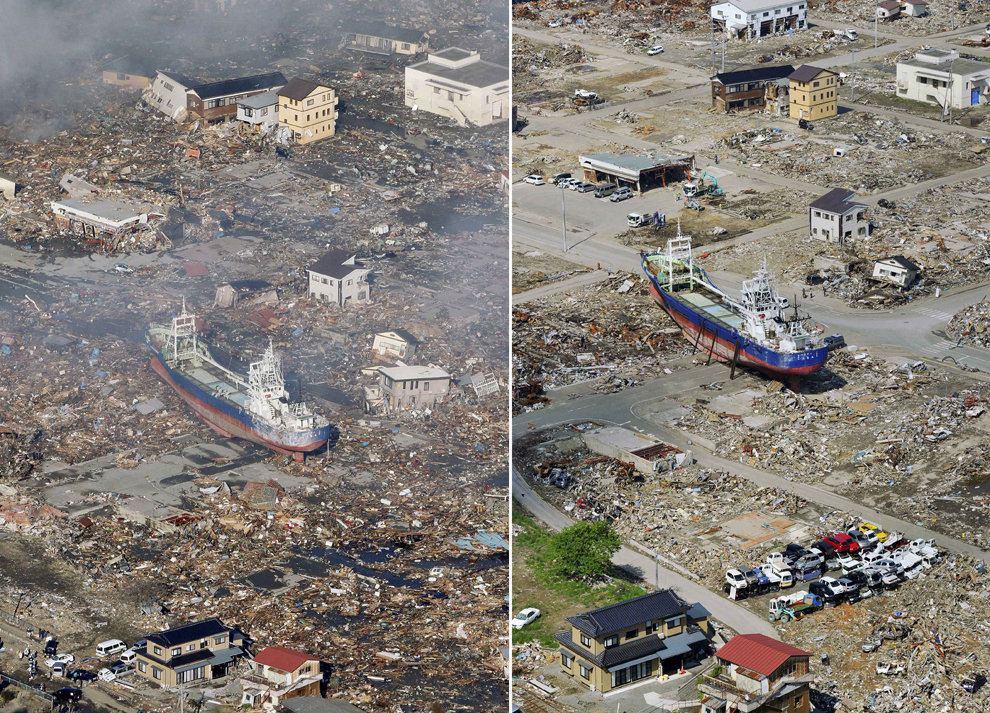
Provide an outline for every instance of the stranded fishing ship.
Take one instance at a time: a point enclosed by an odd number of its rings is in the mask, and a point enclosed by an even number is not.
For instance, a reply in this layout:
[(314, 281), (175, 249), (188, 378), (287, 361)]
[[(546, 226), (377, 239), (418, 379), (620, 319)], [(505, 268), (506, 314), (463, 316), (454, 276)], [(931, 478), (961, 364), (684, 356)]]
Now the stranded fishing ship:
[(270, 343), (261, 360), (250, 364), (248, 379), (220, 365), (211, 352), (209, 346), (198, 339), (195, 315), (188, 314), (183, 300), (182, 313), (172, 319), (171, 327), (153, 326), (149, 329), (147, 340), (152, 351), (151, 366), (186, 402), (200, 420), (222, 435), (247, 439), (280, 453), (292, 455), (301, 462), (305, 453), (316, 449), (328, 442), (330, 426), (326, 419), (314, 413), (302, 402), (291, 402), (284, 386), (281, 359)]
[(764, 263), (753, 278), (743, 282), (740, 301), (735, 300), (716, 287), (703, 269), (693, 264), (690, 238), (679, 235), (669, 241), (665, 251), (642, 255), (642, 266), (650, 280), (650, 293), (670, 315), (697, 349), (725, 362), (751, 367), (788, 383), (797, 391), (800, 376), (815, 371), (825, 363), (828, 351), (808, 329), (807, 318), (799, 318), (796, 307), (792, 308), (779, 296), (774, 279)]

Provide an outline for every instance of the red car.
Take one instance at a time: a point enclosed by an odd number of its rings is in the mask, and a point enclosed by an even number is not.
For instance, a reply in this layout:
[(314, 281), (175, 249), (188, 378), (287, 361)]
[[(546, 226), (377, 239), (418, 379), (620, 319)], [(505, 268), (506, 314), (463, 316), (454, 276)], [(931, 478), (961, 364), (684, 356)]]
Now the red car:
[(860, 548), (856, 540), (845, 533), (837, 533), (831, 536), (824, 537), (823, 541), (828, 543), (834, 547), (837, 552), (844, 553), (851, 553), (858, 552)]

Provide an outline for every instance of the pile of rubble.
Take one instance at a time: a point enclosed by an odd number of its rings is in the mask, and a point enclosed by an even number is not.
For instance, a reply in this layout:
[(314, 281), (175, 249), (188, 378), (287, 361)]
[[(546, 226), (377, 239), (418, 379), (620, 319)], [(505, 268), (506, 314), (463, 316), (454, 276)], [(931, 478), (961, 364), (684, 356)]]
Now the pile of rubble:
[[(910, 16), (903, 9), (898, 17), (881, 22), (878, 29), (882, 32), (912, 37), (923, 37), (968, 26), (983, 26), (990, 15), (990, 4), (983, 0), (972, 0), (965, 2), (954, 0), (931, 0), (927, 3), (925, 14), (919, 17)], [(821, 0), (808, 3), (809, 16), (832, 22), (871, 27), (875, 21), (876, 5), (868, 0)]]
[(990, 347), (990, 304), (985, 298), (979, 302), (956, 314), (949, 323), (947, 331), (951, 338), (967, 343), (984, 347)]
[(678, 337), (679, 331), (666, 314), (653, 301), (642, 278), (618, 272), (606, 281), (577, 289), (568, 296), (558, 295), (537, 300), (516, 309), (513, 315), (514, 345), (514, 411), (544, 403), (544, 392), (583, 382), (598, 381), (598, 388), (608, 392), (635, 385), (660, 373), (667, 362), (687, 353), (688, 345)]

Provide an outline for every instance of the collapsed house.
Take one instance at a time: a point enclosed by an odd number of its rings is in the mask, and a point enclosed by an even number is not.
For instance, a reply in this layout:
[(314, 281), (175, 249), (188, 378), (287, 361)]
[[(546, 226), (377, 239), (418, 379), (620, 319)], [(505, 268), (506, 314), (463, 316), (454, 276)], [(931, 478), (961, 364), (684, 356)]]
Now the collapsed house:
[(730, 0), (713, 4), (710, 9), (713, 31), (727, 35), (748, 40), (791, 30), (807, 29), (807, 3), (803, 0), (796, 2), (789, 2), (777, 0)]
[(792, 65), (781, 65), (716, 74), (711, 80), (712, 90), (712, 110), (718, 113), (751, 108), (758, 109), (766, 106), (769, 93), (768, 88), (771, 84), (776, 88), (776, 82), (790, 76), (795, 71)]
[(237, 102), (250, 96), (285, 86), (287, 81), (282, 72), (277, 72), (211, 82), (205, 82), (174, 72), (159, 70), (142, 97), (152, 107), (176, 121), (183, 122), (192, 118), (202, 118), (213, 124), (224, 121), (237, 115)]
[(420, 30), (395, 27), (382, 22), (352, 22), (346, 24), (343, 30), (343, 40), (338, 48), (370, 54), (387, 56), (395, 54), (411, 56), (427, 51), (429, 47), (429, 34)]
[(165, 213), (156, 208), (148, 208), (125, 202), (105, 199), (80, 197), (53, 202), (51, 206), (59, 230), (77, 237), (84, 243), (98, 245), (101, 251), (108, 254), (118, 251), (154, 251), (171, 247), (171, 242), (158, 227), (165, 219)]

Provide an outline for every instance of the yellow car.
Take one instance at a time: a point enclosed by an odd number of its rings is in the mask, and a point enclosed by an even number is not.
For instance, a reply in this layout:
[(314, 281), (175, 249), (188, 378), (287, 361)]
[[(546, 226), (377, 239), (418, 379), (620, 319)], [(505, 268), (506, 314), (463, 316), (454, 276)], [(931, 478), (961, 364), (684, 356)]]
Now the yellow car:
[(859, 531), (865, 534), (873, 533), (877, 538), (877, 542), (884, 543), (888, 538), (888, 534), (872, 523), (864, 522), (859, 526)]

